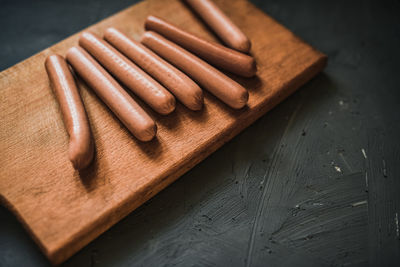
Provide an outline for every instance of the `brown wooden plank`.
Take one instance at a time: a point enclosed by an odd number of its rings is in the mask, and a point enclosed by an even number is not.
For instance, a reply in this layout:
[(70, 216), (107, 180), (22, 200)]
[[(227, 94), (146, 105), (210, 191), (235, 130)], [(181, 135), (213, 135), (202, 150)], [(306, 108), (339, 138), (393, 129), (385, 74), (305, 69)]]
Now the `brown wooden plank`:
[[(96, 160), (88, 170), (79, 173), (73, 169), (67, 157), (68, 139), (57, 103), (50, 87), (44, 67), (44, 61), (47, 55), (54, 53), (65, 55), (66, 50), (77, 43), (78, 35), (74, 35), (18, 64), (0, 73), (0, 167), (0, 198), (18, 217), (49, 259), (56, 264), (62, 262), (198, 163), (288, 96), (323, 69), (326, 63), (326, 57), (299, 39), (286, 29), (247, 1), (218, 0), (217, 3), (249, 37), (253, 44), (251, 52), (258, 62), (258, 76), (250, 79), (233, 77), (250, 91), (249, 107), (239, 111), (234, 111), (206, 93), (204, 110), (197, 112), (191, 111), (179, 104), (173, 114), (166, 116), (157, 115), (145, 107), (157, 122), (159, 127), (157, 138), (149, 143), (143, 143), (135, 139), (87, 86), (80, 82), (81, 93), (87, 110), (96, 145)], [(150, 0), (133, 6), (92, 26), (90, 30), (101, 35), (106, 27), (113, 26), (137, 39), (143, 32), (143, 21), (148, 14), (157, 15), (187, 30), (210, 40), (217, 40), (191, 11), (179, 0), (164, 1), (160, 0)]]

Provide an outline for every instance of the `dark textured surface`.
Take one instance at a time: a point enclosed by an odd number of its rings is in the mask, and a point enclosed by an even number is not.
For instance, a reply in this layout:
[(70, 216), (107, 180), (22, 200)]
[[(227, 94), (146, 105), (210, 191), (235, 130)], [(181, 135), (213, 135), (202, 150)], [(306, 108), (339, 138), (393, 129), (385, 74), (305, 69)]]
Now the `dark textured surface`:
[[(66, 262), (64, 266), (157, 266), (161, 265), (198, 266), (364, 266), (398, 266), (400, 262), (399, 214), (400, 210), (400, 145), (398, 139), (400, 135), (400, 80), (398, 62), (400, 58), (400, 1), (310, 1), (270, 0), (253, 2), (309, 43), (330, 56), (326, 71), (181, 178), (86, 247)], [(0, 71), (5, 69), (74, 33), (132, 4), (134, 1), (1, 1), (0, 22), (2, 29), (0, 48)], [(1, 206), (0, 211), (0, 266), (45, 266), (50, 265), (12, 214)]]

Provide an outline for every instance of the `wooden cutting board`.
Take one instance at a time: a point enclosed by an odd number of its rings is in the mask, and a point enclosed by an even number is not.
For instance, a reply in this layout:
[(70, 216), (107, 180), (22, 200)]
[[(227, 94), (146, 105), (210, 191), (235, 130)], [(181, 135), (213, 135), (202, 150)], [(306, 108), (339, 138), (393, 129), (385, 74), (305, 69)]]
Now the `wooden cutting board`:
[[(217, 3), (252, 40), (252, 52), (258, 63), (258, 76), (250, 79), (233, 77), (250, 91), (248, 107), (238, 111), (234, 111), (206, 92), (204, 109), (199, 112), (191, 111), (179, 104), (173, 114), (161, 117), (145, 107), (157, 122), (159, 131), (156, 139), (147, 143), (137, 141), (86, 85), (79, 81), (81, 92), (88, 114), (96, 145), (96, 160), (88, 170), (80, 172), (74, 171), (67, 157), (68, 138), (55, 97), (52, 92), (44, 67), (44, 60), (49, 54), (56, 53), (64, 55), (68, 48), (77, 44), (78, 35), (76, 34), (57, 44), (0, 73), (0, 199), (16, 215), (51, 262), (57, 264), (65, 260), (216, 150), (288, 96), (322, 70), (326, 64), (327, 58), (321, 53), (306, 44), (281, 25), (247, 1), (218, 0)], [(136, 39), (144, 32), (143, 26), (146, 16), (150, 14), (157, 15), (189, 31), (210, 40), (217, 40), (204, 25), (180, 0), (152, 0), (139, 3), (90, 27), (91, 31), (102, 35), (104, 29), (112, 25)]]

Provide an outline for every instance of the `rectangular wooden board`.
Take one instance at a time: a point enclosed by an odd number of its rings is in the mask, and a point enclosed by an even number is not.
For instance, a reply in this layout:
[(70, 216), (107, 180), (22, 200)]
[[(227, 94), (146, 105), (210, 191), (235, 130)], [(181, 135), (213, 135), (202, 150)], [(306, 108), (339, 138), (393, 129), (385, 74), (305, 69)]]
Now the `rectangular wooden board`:
[[(218, 0), (217, 3), (252, 40), (252, 53), (258, 62), (258, 76), (250, 79), (231, 76), (250, 91), (248, 107), (238, 111), (234, 111), (206, 92), (204, 109), (199, 112), (192, 112), (179, 104), (172, 115), (160, 116), (146, 108), (157, 122), (159, 131), (156, 139), (147, 143), (137, 141), (86, 85), (79, 81), (81, 92), (88, 114), (96, 145), (96, 159), (89, 169), (81, 172), (74, 171), (67, 157), (68, 138), (55, 97), (52, 92), (44, 67), (45, 57), (53, 53), (64, 55), (67, 49), (77, 44), (78, 33), (55, 45), (4, 71), (0, 75), (0, 194), (2, 202), (14, 212), (52, 263), (57, 264), (62, 262), (201, 161), (284, 99), (322, 70), (326, 63), (326, 57), (296, 37), (288, 30), (247, 1)], [(207, 39), (216, 41), (215, 37), (193, 13), (179, 0), (152, 0), (139, 3), (90, 27), (91, 31), (101, 35), (106, 27), (113, 26), (137, 39), (144, 32), (143, 23), (148, 14), (158, 15), (185, 29)]]

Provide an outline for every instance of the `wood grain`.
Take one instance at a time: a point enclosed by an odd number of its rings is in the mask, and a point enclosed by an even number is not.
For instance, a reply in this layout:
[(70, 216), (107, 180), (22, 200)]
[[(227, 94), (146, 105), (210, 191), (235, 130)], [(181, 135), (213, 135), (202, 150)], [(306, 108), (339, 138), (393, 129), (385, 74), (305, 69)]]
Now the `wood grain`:
[[(3, 203), (14, 212), (52, 263), (57, 264), (62, 262), (190, 169), (288, 96), (322, 70), (326, 63), (326, 57), (308, 45), (247, 1), (235, 1), (221, 0), (216, 2), (249, 37), (253, 44), (251, 52), (258, 62), (258, 75), (248, 80), (231, 75), (251, 92), (248, 107), (239, 111), (234, 111), (206, 92), (204, 109), (199, 112), (191, 111), (179, 104), (173, 114), (166, 116), (157, 115), (146, 108), (159, 125), (158, 138), (148, 143), (138, 142), (86, 85), (79, 80), (81, 92), (88, 114), (96, 146), (95, 162), (89, 169), (82, 172), (75, 171), (67, 159), (68, 137), (63, 125), (60, 110), (51, 89), (44, 67), (45, 57), (53, 53), (64, 55), (67, 49), (79, 42), (77, 34), (0, 73), (0, 150), (2, 154), (0, 161), (0, 197)], [(160, 16), (185, 29), (209, 40), (217, 40), (193, 13), (180, 1), (151, 0), (137, 4), (88, 28), (101, 36), (106, 27), (112, 26), (137, 39), (143, 32), (143, 22), (148, 14)]]

